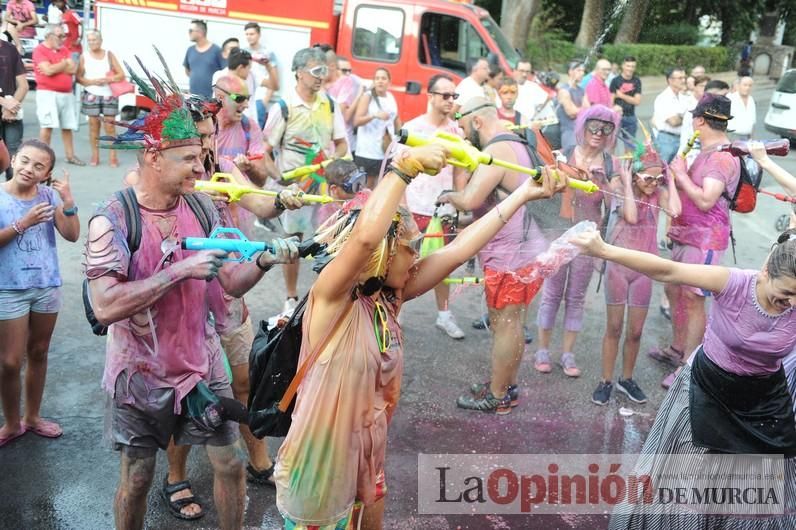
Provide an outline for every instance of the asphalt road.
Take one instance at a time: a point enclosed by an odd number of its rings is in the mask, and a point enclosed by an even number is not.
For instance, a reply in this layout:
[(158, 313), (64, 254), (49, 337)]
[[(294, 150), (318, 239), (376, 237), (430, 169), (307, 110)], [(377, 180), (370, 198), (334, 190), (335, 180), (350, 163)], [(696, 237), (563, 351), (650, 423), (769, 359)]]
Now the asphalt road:
[[(578, 380), (567, 379), (558, 367), (549, 375), (535, 374), (530, 361), (531, 345), (521, 370), (521, 405), (505, 417), (457, 410), (454, 401), (471, 382), (484, 380), (488, 375), (490, 334), (469, 328), (469, 322), (482, 311), (481, 290), (475, 286), (454, 291), (451, 307), (468, 336), (455, 343), (432, 326), (435, 316), (431, 294), (406, 306), (403, 318), (406, 341), (402, 400), (390, 429), (387, 470), (389, 488), (385, 527), (405, 529), (592, 529), (606, 527), (607, 516), (417, 515), (418, 453), (505, 453), (509, 454), (638, 453), (665, 392), (658, 385), (667, 370), (641, 353), (635, 378), (650, 398), (648, 403), (639, 407), (616, 395), (606, 407), (595, 407), (589, 400), (599, 376), (600, 346), (604, 324), (603, 294), (596, 294), (594, 280), (588, 297), (585, 326), (575, 351), (584, 374)], [(42, 415), (60, 422), (65, 432), (61, 439), (47, 440), (28, 434), (0, 451), (0, 526), (10, 529), (100, 529), (113, 527), (112, 502), (118, 476), (118, 456), (102, 443), (104, 394), (99, 390), (104, 361), (104, 339), (92, 335), (84, 318), (80, 297), (82, 245), (60, 241), (59, 248), (66, 302), (53, 337)], [(787, 205), (761, 195), (756, 213), (734, 216), (738, 266), (759, 267), (777, 233), (774, 227), (777, 216), (790, 211)], [(190, 476), (196, 493), (205, 499), (206, 518), (195, 523), (176, 521), (167, 511), (153, 488), (145, 524), (152, 529), (184, 529), (217, 528), (217, 521), (212, 504), (212, 481), (209, 464), (202, 449), (191, 451)], [(133, 154), (121, 153), (122, 169), (69, 167), (84, 230), (93, 206), (119, 188), (124, 167), (133, 164)], [(255, 320), (277, 313), (284, 295), (280, 271), (275, 270), (246, 296)], [(274, 490), (263, 487), (249, 487), (246, 527), (272, 529), (282, 524), (274, 504)], [(669, 340), (671, 329), (654, 305), (646, 324), (641, 352)], [(760, 81), (755, 93), (762, 133), (762, 121), (773, 84)], [(32, 96), (26, 101), (27, 136), (36, 134), (35, 113)], [(87, 128), (77, 132), (77, 155), (88, 161)], [(649, 120), (653, 98), (648, 91), (640, 110), (641, 119)], [(648, 416), (621, 417), (618, 408), (630, 406)], [(305, 264), (300, 285), (306, 291), (314, 275)], [(161, 484), (165, 471), (165, 458), (159, 458), (155, 484)], [(796, 154), (781, 161), (792, 172), (796, 172)], [(271, 452), (275, 454), (279, 440), (271, 440)], [(661, 288), (656, 285), (654, 301), (660, 298)], [(776, 189), (768, 176), (765, 187)], [(554, 360), (561, 352), (553, 346)], [(58, 140), (55, 151), (63, 155)]]

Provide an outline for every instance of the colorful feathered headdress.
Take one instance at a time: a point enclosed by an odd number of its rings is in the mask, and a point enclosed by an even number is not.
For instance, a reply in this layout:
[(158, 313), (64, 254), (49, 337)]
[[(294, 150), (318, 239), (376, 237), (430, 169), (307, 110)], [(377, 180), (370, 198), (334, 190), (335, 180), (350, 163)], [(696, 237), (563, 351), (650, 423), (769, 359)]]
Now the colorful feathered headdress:
[(114, 149), (139, 149), (158, 150), (189, 145), (201, 145), (201, 140), (192, 115), (178, 86), (174, 80), (162, 55), (155, 46), (155, 51), (164, 69), (165, 79), (150, 72), (137, 55), (136, 60), (147, 79), (142, 78), (125, 62), (125, 66), (129, 73), (131, 79), (137, 86), (141, 94), (153, 101), (156, 105), (144, 118), (128, 123), (115, 123), (120, 126), (126, 127), (127, 131), (115, 137), (103, 137), (103, 147)]
[(633, 154), (633, 172), (639, 172), (653, 167), (664, 168), (665, 166), (663, 161), (653, 146), (651, 142), (640, 142), (636, 141), (636, 148)]

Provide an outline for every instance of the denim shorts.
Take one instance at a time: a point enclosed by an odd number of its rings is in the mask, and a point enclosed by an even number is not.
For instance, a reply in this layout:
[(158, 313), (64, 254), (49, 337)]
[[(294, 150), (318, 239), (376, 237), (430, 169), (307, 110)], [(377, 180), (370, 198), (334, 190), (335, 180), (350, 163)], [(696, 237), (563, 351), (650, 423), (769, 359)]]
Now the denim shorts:
[(45, 314), (58, 313), (62, 305), (62, 295), (60, 287), (47, 287), (45, 288), (32, 288), (21, 290), (0, 290), (0, 320), (10, 320), (22, 317), (32, 312)]

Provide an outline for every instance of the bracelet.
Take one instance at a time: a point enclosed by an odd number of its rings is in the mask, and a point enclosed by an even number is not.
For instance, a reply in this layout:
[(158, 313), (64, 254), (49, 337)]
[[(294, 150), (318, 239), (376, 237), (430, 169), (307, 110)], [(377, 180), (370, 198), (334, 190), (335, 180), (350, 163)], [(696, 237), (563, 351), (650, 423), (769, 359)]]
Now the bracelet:
[(388, 171), (393, 173), (397, 176), (408, 186), (412, 182), (412, 178), (402, 171), (398, 169), (393, 165), (388, 166)]
[(274, 199), (274, 207), (278, 210), (283, 211), (287, 208), (281, 200), (280, 196), (283, 190), (281, 190)]
[(495, 209), (497, 213), (499, 218), (503, 223), (505, 226), (508, 222), (502, 215), (502, 214), (499, 209), (499, 204), (495, 204)]
[(264, 253), (261, 252), (258, 256), (255, 261), (256, 266), (262, 271), (264, 272), (268, 272), (273, 266), (273, 264), (269, 264), (265, 266), (261, 265), (260, 262), (260, 258)]
[(20, 227), (17, 221), (13, 221), (11, 225), (15, 232), (20, 236), (24, 234), (25, 230), (25, 229), (20, 228)]

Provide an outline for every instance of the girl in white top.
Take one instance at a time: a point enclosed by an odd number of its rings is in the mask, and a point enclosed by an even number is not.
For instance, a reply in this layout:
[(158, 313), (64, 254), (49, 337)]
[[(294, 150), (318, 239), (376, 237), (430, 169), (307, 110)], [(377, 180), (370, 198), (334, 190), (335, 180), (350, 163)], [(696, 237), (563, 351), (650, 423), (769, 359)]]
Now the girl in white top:
[[(92, 151), (91, 166), (99, 165), (99, 147), (98, 142), (100, 129), (101, 117), (103, 122), (106, 134), (112, 136), (116, 134), (114, 125), (110, 122), (118, 113), (118, 99), (114, 97), (110, 87), (110, 83), (122, 81), (126, 77), (117, 58), (111, 52), (102, 49), (102, 38), (100, 32), (96, 30), (89, 30), (87, 34), (88, 52), (81, 55), (77, 73), (77, 81), (85, 87), (81, 100), (81, 112), (87, 116), (89, 121), (89, 139)], [(110, 167), (118, 167), (118, 159), (115, 151), (110, 149)]]
[(398, 113), (397, 103), (394, 97), (388, 90), (391, 80), (390, 72), (384, 68), (377, 68), (374, 75), (373, 86), (371, 90), (366, 92), (359, 98), (353, 124), (357, 128), (357, 144), (355, 160), (358, 165), (364, 168), (367, 173), (367, 187), (373, 189), (385, 154), (383, 141), (387, 133), (392, 139), (401, 127), (401, 123)]

